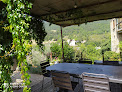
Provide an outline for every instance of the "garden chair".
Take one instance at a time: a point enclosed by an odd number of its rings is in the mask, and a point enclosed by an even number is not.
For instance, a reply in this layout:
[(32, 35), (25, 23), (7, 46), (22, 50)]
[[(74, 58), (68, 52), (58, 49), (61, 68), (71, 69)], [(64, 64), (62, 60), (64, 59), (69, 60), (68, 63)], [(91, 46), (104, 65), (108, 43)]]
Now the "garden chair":
[(83, 73), (82, 76), (84, 91), (85, 92), (110, 92), (109, 83), (109, 79), (106, 75), (102, 74), (98, 74), (88, 73)]
[[(45, 84), (44, 83), (45, 77), (50, 77), (51, 75), (51, 73), (50, 72), (46, 70), (46, 67), (50, 66), (49, 61), (45, 61), (47, 60), (43, 61), (40, 63), (40, 64), (42, 72), (43, 77), (42, 84), (42, 90), (45, 90), (43, 89)], [(47, 83), (51, 82), (52, 85), (52, 81), (50, 81)]]
[(57, 92), (61, 92), (64, 91), (64, 92), (68, 91), (75, 92), (79, 92), (80, 88), (79, 84), (77, 83), (79, 82), (71, 82), (70, 76), (69, 73), (56, 71), (52, 71), (51, 75), (52, 73), (52, 79), (55, 87), (59, 87), (59, 91)]

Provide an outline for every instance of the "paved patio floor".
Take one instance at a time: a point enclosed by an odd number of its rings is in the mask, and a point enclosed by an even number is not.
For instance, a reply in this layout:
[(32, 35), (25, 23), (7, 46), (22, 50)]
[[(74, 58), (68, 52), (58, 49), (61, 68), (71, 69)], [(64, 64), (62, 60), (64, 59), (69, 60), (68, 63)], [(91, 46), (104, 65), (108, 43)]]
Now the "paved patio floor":
[[(31, 79), (31, 86), (30, 84), (31, 90), (31, 92), (54, 92), (53, 88), (54, 89), (57, 89), (55, 88), (54, 87), (52, 81), (52, 79), (47, 77), (44, 78), (44, 85), (42, 90), (42, 87), (43, 75), (35, 74), (30, 74), (31, 76), (30, 81)], [(21, 82), (21, 76), (20, 72), (14, 72), (14, 74), (12, 76), (13, 83), (17, 82), (16, 81), (16, 79), (19, 79)], [(23, 88), (19, 88), (21, 89), (14, 89), (14, 92), (23, 92)], [(82, 88), (80, 92), (83, 92), (83, 90)], [(82, 83), (80, 83), (81, 85), (81, 89), (82, 87)], [(77, 79), (74, 80), (77, 81)]]

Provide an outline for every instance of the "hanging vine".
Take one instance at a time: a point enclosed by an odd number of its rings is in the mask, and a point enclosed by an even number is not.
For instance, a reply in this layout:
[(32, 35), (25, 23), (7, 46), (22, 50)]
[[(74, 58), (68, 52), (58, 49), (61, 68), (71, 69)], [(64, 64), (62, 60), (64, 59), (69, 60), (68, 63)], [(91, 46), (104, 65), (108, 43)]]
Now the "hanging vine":
[(8, 0), (6, 10), (7, 8), (8, 13), (7, 17), (10, 24), (10, 32), (12, 33), (13, 41), (13, 45), (16, 45), (15, 48), (17, 55), (17, 60), (19, 61), (18, 64), (21, 68), (21, 72), (22, 76), (21, 77), (25, 86), (23, 90), (25, 92), (29, 92), (30, 90), (31, 89), (26, 86), (29, 85), (30, 85), (30, 79), (29, 81), (30, 75), (27, 73), (28, 69), (28, 64), (26, 58), (26, 57), (30, 51), (30, 47), (31, 47), (30, 43), (31, 37), (30, 38), (28, 27), (29, 29), (29, 23), (27, 22), (31, 21), (31, 16), (28, 16), (29, 12), (32, 7), (32, 5), (29, 1), (25, 0)]
[(44, 24), (42, 20), (33, 16), (31, 21), (30, 24), (30, 32), (32, 39), (34, 39), (36, 42), (38, 46), (39, 44), (39, 46), (43, 51), (43, 46), (42, 42), (43, 42), (45, 37), (47, 34), (45, 31), (45, 29)]
[[(3, 3), (0, 2), (0, 11), (1, 9), (0, 16), (0, 38), (1, 39), (3, 40), (0, 40), (0, 64), (1, 62), (0, 69), (0, 91), (2, 88), (2, 91), (7, 92), (13, 91), (12, 90), (11, 86), (10, 88), (11, 79), (10, 75), (12, 74), (11, 67), (12, 63), (13, 65), (12, 57), (16, 55), (17, 56), (18, 64), (21, 68), (21, 72), (22, 76), (21, 77), (23, 81), (25, 88), (24, 86), (23, 92), (30, 92), (31, 90), (26, 86), (30, 85), (30, 81), (29, 80), (30, 76), (27, 72), (29, 68), (28, 65), (26, 58), (30, 53), (32, 48), (31, 43), (31, 39), (35, 39), (35, 40), (40, 47), (42, 48), (43, 46), (42, 42), (43, 42), (46, 35), (45, 29), (42, 20), (35, 17), (30, 16), (30, 10), (32, 7), (32, 5), (29, 0), (0, 0), (1, 1), (3, 1)], [(8, 40), (5, 40), (5, 36), (10, 38), (6, 38)]]
[(11, 80), (10, 76), (12, 72), (11, 69), (11, 65), (13, 64), (12, 57), (13, 49), (14, 47), (11, 48), (12, 44), (11, 45), (12, 41), (12, 35), (9, 31), (9, 24), (7, 20), (6, 21), (7, 16), (6, 5), (2, 3), (0, 3), (0, 7), (1, 5), (0, 10), (0, 92), (8, 92), (12, 89), (11, 88), (7, 86), (10, 84)]
[[(31, 47), (30, 43), (32, 42), (30, 42), (31, 36), (29, 34), (29, 23), (27, 22), (31, 21), (31, 16), (28, 16), (29, 12), (32, 7), (32, 3), (28, 2), (30, 1), (24, 0), (2, 0), (5, 4), (6, 2), (7, 18), (10, 25), (9, 27), (9, 31), (12, 35), (13, 40), (12, 44), (14, 48), (14, 53), (16, 53), (17, 57), (18, 62), (19, 60), (18, 64), (21, 68), (21, 72), (22, 76), (21, 77), (23, 81), (25, 88), (24, 86), (23, 92), (29, 92), (30, 90), (31, 89), (26, 86), (30, 85), (30, 80), (29, 82), (30, 75), (27, 73), (28, 69), (28, 64), (26, 60), (26, 56), (28, 55), (28, 52), (30, 52), (30, 47)], [(0, 80), (2, 81), (2, 85), (0, 85), (3, 91), (8, 92), (12, 91), (11, 90), (10, 86), (11, 78), (10, 79), (11, 64), (9, 60), (7, 59), (10, 57), (9, 55), (1, 58), (3, 59), (1, 60), (2, 64), (0, 67), (1, 67)], [(5, 84), (7, 84), (7, 88), (6, 86)], [(6, 76), (7, 75), (9, 76)]]
[[(43, 19), (46, 20), (50, 21), (51, 23), (55, 22), (53, 23), (57, 22), (66, 21), (69, 19), (73, 19), (70, 21), (75, 24), (80, 24), (82, 20), (83, 21), (84, 20), (85, 22), (86, 23), (87, 23), (87, 19), (86, 15), (83, 14), (83, 11), (84, 10), (75, 8), (71, 10), (63, 13), (52, 14), (50, 15), (42, 16)], [(84, 19), (81, 18), (84, 17), (86, 18)], [(53, 11), (55, 11), (54, 9)]]

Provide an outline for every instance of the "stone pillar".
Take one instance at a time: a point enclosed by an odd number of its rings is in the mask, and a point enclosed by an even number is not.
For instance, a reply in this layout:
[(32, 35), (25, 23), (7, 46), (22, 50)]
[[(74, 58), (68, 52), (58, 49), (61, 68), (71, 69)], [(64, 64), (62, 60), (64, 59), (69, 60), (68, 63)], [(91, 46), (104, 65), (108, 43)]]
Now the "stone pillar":
[(111, 50), (117, 53), (119, 53), (120, 52), (119, 47), (119, 42), (122, 41), (122, 33), (118, 32), (118, 30), (117, 19), (113, 18), (115, 19), (112, 19), (110, 23), (111, 37)]

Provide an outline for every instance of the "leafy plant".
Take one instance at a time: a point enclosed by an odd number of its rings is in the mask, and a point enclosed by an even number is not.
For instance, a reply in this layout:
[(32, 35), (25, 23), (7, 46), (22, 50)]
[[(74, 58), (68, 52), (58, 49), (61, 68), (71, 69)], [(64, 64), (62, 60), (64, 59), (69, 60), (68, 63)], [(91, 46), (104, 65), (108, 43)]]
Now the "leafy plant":
[(110, 51), (106, 51), (104, 54), (104, 57), (105, 61), (119, 61), (120, 57), (120, 55), (118, 53)]
[(12, 47), (11, 48), (12, 44), (11, 45), (13, 38), (12, 39), (12, 34), (8, 31), (9, 29), (9, 24), (7, 20), (6, 21), (7, 16), (6, 5), (2, 3), (2, 5), (0, 2), (0, 7), (1, 5), (0, 10), (0, 87), (1, 91), (6, 90), (4, 91), (9, 91), (12, 89), (8, 87), (9, 88), (5, 88), (5, 85), (3, 84), (7, 84), (10, 85), (8, 84), (12, 81), (11, 80), (10, 76), (12, 72), (11, 69), (11, 65), (13, 65), (12, 57), (13, 55), (13, 50), (14, 46)]
[(43, 50), (43, 46), (42, 42), (43, 42), (45, 37), (47, 34), (45, 31), (44, 24), (43, 26), (43, 21), (42, 20), (37, 18), (33, 16), (31, 21), (30, 23), (30, 27), (29, 31), (30, 29), (30, 34), (32, 35), (30, 35), (34, 40), (35, 38), (35, 40), (38, 46), (39, 45)]
[[(63, 48), (64, 52), (64, 61), (67, 62), (72, 62), (73, 59), (74, 61), (75, 52), (73, 48), (71, 47), (66, 43), (65, 43)], [(53, 43), (51, 47), (51, 50), (53, 57), (59, 57), (57, 58), (62, 59), (62, 48), (61, 44), (55, 43)]]
[(100, 50), (96, 50), (95, 47), (95, 45), (94, 47), (91, 43), (91, 45), (87, 45), (87, 46), (84, 44), (81, 45), (82, 58), (87, 59), (91, 59), (92, 61), (96, 60), (100, 60), (101, 58), (102, 57), (100, 52), (102, 52)]
[[(64, 45), (64, 61), (67, 62), (72, 62), (74, 60), (75, 52), (73, 48), (74, 47), (69, 46), (66, 42)], [(62, 51), (61, 53), (60, 57), (62, 55)]]
[(81, 51), (80, 50), (76, 48), (75, 51), (75, 60), (76, 62), (81, 59)]
[(50, 48), (52, 53), (52, 57), (60, 57), (61, 53), (61, 48), (62, 48), (60, 44), (56, 43), (53, 43)]
[(121, 40), (119, 44), (120, 52), (122, 52), (122, 42)]
[[(6, 26), (3, 24), (5, 27), (3, 27), (5, 32), (6, 29), (8, 31), (9, 29), (8, 35), (10, 35), (11, 36), (13, 40), (12, 45), (12, 51), (8, 52), (5, 51), (4, 55), (2, 55), (0, 69), (2, 72), (0, 76), (3, 84), (2, 84), (3, 91), (8, 92), (12, 91), (11, 90), (10, 85), (9, 87), (11, 80), (10, 76), (11, 72), (11, 64), (9, 60), (11, 53), (12, 52), (14, 51), (14, 55), (16, 53), (18, 61), (18, 65), (21, 66), (21, 72), (23, 81), (25, 84), (25, 88), (22, 90), (25, 92), (29, 92), (30, 90), (30, 88), (27, 88), (27, 85), (31, 84), (30, 83), (29, 79), (30, 77), (27, 72), (28, 70), (28, 64), (26, 60), (26, 57), (30, 51), (30, 46), (31, 48), (30, 42), (29, 29), (28, 31), (29, 25), (28, 21), (31, 21), (31, 16), (28, 16), (29, 12), (32, 7), (32, 3), (28, 2), (30, 1), (20, 0), (1, 0), (6, 4), (2, 4), (5, 6), (7, 11), (3, 14), (4, 11), (2, 9), (2, 12), (3, 16), (7, 16), (5, 20), (7, 21), (8, 25)], [(6, 43), (4, 41), (2, 44), (2, 48), (4, 48)], [(4, 84), (8, 84), (8, 87), (4, 87), (6, 86)], [(2, 34), (2, 36), (3, 36), (5, 37), (6, 36)], [(9, 48), (7, 47), (6, 47), (7, 49)], [(1, 5), (1, 1), (0, 3)], [(0, 19), (2, 19), (1, 17)], [(1, 39), (3, 39), (2, 37)], [(7, 27), (8, 26), (10, 27)], [(9, 40), (8, 41), (9, 43)], [(11, 42), (10, 43), (11, 45)], [(5, 54), (6, 53), (8, 54)]]
[[(41, 50), (43, 46), (42, 42), (43, 42), (46, 35), (45, 28), (44, 28), (42, 20), (41, 20), (34, 16), (29, 16), (31, 7), (32, 9), (32, 4), (30, 1), (24, 0), (0, 0), (0, 58), (1, 56), (0, 61), (1, 65), (0, 66), (0, 80), (1, 82), (2, 80), (2, 85), (0, 85), (3, 89), (3, 90), (8, 92), (12, 90), (11, 89), (9, 86), (9, 85), (11, 81), (10, 74), (11, 76), (11, 70), (12, 60), (10, 60), (12, 57), (12, 55), (16, 55), (17, 56), (18, 64), (21, 68), (21, 75), (22, 73), (21, 79), (22, 77), (24, 84), (25, 82), (25, 88), (22, 90), (25, 92), (29, 92), (30, 90), (30, 88), (26, 87), (30, 84), (29, 77), (30, 79), (30, 75), (27, 72), (29, 68), (29, 64), (27, 62), (26, 58), (28, 55), (32, 56), (31, 53), (32, 48), (31, 43), (31, 39), (34, 39), (41, 48)], [(3, 85), (4, 83), (8, 83), (8, 88), (7, 88)]]

